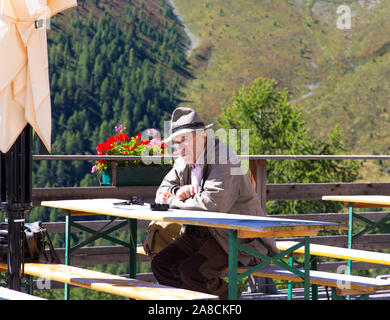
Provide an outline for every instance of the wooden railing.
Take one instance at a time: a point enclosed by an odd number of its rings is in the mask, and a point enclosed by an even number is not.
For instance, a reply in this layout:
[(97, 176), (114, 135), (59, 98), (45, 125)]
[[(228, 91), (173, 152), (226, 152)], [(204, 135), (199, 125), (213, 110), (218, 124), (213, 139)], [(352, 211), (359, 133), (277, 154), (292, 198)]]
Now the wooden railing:
[[(290, 161), (309, 160), (315, 161), (332, 160), (390, 160), (390, 156), (350, 155), (321, 156), (291, 155), (283, 156), (263, 155), (252, 155), (248, 156), (239, 156), (242, 161), (249, 160), (249, 170), (248, 174), (264, 208), (266, 201), (275, 200), (320, 200), (323, 195), (351, 195), (355, 194), (364, 195), (373, 195), (377, 194), (386, 195), (390, 195), (390, 183), (376, 183), (372, 182), (360, 183), (345, 183), (341, 182), (333, 183), (305, 183), (283, 184), (266, 184), (267, 172), (266, 168), (267, 164), (267, 160), (286, 160)], [(115, 174), (116, 162), (123, 160), (159, 159), (161, 157), (117, 156), (71, 155), (33, 155), (33, 161), (52, 160), (72, 160), (95, 161), (101, 159), (113, 162), (113, 187), (49, 188), (33, 188), (33, 206), (39, 206), (41, 201), (48, 200), (84, 198), (92, 198), (117, 197), (122, 198), (134, 194), (142, 194), (146, 200), (153, 200), (158, 186), (144, 187), (145, 186), (126, 187), (116, 187), (115, 179), (116, 173)]]
[[(309, 160), (315, 161), (322, 160), (390, 160), (390, 156), (347, 156), (241, 156), (241, 160), (249, 160), (249, 176), (264, 208), (267, 200), (320, 200), (323, 195), (390, 195), (390, 183), (374, 183), (370, 182), (362, 183), (307, 183), (285, 184), (266, 184), (267, 172), (266, 168), (268, 160), (286, 160), (290, 161)], [(142, 195), (146, 203), (153, 201), (158, 186), (146, 186), (118, 187), (114, 185), (109, 187), (47, 188), (33, 188), (33, 206), (40, 206), (40, 201), (49, 200), (82, 199), (95, 198), (113, 198), (128, 199), (133, 195)], [(108, 246), (106, 247), (89, 247), (79, 249), (71, 259), (73, 265), (91, 265), (111, 263), (128, 263), (129, 256), (128, 249), (117, 246)], [(96, 156), (68, 155), (64, 156), (42, 155), (35, 155), (32, 160), (37, 161), (75, 160), (90, 161), (101, 159), (115, 161), (126, 160), (139, 160), (141, 157), (127, 156)], [(361, 238), (354, 248), (370, 250), (390, 249), (390, 234), (369, 234)], [(348, 217), (347, 213), (322, 213), (320, 214), (304, 214), (282, 215), (286, 218), (348, 223)], [(311, 238), (313, 243), (347, 247), (347, 235), (326, 235)], [(45, 224), (50, 233), (63, 233), (65, 229), (64, 222), (47, 222)], [(365, 212), (359, 214), (377, 222), (390, 212), (377, 211), (375, 212)], [(380, 266), (361, 262), (357, 262), (352, 265), (354, 269), (364, 270), (374, 268), (388, 268), (384, 266)], [(346, 262), (328, 262), (320, 265), (319, 269), (328, 271), (337, 269), (339, 265)], [(81, 223), (98, 230), (105, 221), (85, 221)], [(148, 221), (141, 221), (138, 225), (138, 229), (145, 229)], [(63, 260), (64, 248), (57, 248), (59, 255)], [(147, 261), (144, 256), (139, 256), (137, 261)], [(72, 229), (72, 233), (78, 230)], [(146, 279), (151, 275), (145, 275)]]

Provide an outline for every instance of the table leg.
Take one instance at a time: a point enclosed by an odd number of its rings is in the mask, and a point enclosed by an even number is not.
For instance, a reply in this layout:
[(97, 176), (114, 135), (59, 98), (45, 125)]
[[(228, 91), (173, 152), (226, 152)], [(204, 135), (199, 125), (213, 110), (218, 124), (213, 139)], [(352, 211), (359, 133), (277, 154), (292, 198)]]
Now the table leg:
[[(304, 283), (304, 298), (309, 301), (310, 297), (310, 268), (311, 264), (310, 257), (310, 236), (305, 236), (303, 240), (289, 248), (270, 257), (238, 243), (237, 237), (237, 233), (232, 230), (229, 233), (229, 299), (234, 299), (237, 295), (237, 280), (253, 273), (260, 269), (264, 268), (272, 263), (277, 266), (293, 273), (303, 279)], [(238, 257), (238, 250), (243, 251), (262, 260), (260, 264), (252, 267), (239, 275), (237, 275)], [(289, 259), (289, 264), (283, 261), (284, 257), (292, 255), (295, 250), (304, 246), (305, 253), (304, 256), (303, 271), (293, 267), (293, 260)], [(289, 299), (292, 295), (290, 289), (289, 291)], [(260, 238), (256, 239), (264, 245)]]
[(135, 219), (128, 219), (128, 221), (130, 232), (130, 244), (129, 255), (130, 253), (129, 262), (129, 277), (135, 279), (136, 277), (136, 269), (137, 259), (136, 261), (137, 255), (137, 220)]
[[(66, 211), (65, 220), (65, 259), (64, 264), (66, 265), (70, 265), (70, 236), (71, 220), (70, 222), (71, 217), (71, 213), (70, 211)], [(69, 300), (70, 290), (69, 286), (66, 282), (64, 285), (64, 300)]]
[(237, 230), (229, 230), (229, 253), (228, 257), (229, 269), (228, 275), (229, 279), (229, 290), (228, 299), (231, 300), (236, 300), (237, 298), (237, 286), (238, 252)]
[[(348, 248), (351, 249), (352, 249), (353, 236), (353, 214), (354, 216), (353, 209), (353, 203), (349, 203), (349, 221), (348, 240)], [(352, 266), (352, 262), (353, 261), (349, 260), (347, 262), (347, 274), (349, 275), (351, 274)], [(350, 300), (350, 296), (348, 294), (345, 299)]]
[[(352, 247), (353, 229), (353, 203), (349, 203), (349, 222), (348, 239), (348, 248), (351, 249)], [(351, 260), (349, 260), (348, 263), (348, 274), (350, 274), (351, 268)]]

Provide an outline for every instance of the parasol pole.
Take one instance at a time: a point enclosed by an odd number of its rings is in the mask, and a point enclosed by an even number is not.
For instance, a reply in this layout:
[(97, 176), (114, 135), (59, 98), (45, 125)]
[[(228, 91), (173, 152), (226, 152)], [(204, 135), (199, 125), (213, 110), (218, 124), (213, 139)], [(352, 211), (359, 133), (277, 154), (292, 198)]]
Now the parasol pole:
[(22, 266), (24, 262), (23, 233), (22, 229), (25, 219), (25, 213), (32, 209), (32, 128), (28, 123), (9, 151), (5, 154), (1, 153), (0, 158), (0, 184), (1, 210), (6, 211), (6, 220), (8, 231), (7, 282), (10, 289), (21, 291), (21, 286)]

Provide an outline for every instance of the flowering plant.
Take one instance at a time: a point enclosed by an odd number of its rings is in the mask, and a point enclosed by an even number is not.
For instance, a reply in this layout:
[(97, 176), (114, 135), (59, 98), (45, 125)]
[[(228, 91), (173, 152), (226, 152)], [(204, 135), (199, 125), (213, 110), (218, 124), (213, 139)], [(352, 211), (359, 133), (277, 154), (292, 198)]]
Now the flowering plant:
[[(147, 136), (153, 138), (149, 140), (145, 139), (143, 141), (140, 133), (130, 138), (124, 131), (126, 128), (119, 124), (119, 126), (115, 126), (116, 136), (112, 136), (104, 142), (98, 144), (96, 150), (98, 155), (128, 155), (139, 156), (160, 155), (164, 155), (168, 146), (166, 143), (162, 142), (158, 135), (158, 131), (155, 129), (147, 129)], [(97, 160), (95, 165), (92, 168), (91, 173), (107, 170), (111, 165), (111, 161)], [(118, 161), (117, 166), (143, 166), (150, 165), (146, 161), (138, 160), (124, 160), (122, 161)], [(161, 163), (156, 163), (154, 162), (150, 163), (151, 166), (164, 166), (171, 165), (173, 162), (165, 163), (161, 161)]]

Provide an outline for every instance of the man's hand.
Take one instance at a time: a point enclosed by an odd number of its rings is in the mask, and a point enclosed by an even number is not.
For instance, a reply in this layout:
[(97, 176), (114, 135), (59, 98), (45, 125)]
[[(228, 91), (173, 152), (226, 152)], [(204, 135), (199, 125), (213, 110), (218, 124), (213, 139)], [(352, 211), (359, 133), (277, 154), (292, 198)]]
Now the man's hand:
[(157, 203), (166, 204), (168, 199), (172, 196), (175, 196), (172, 193), (165, 190), (158, 190), (156, 195), (155, 202)]
[(183, 201), (195, 195), (195, 189), (193, 185), (187, 185), (180, 187), (180, 189), (176, 192), (176, 196), (178, 196), (181, 201)]

